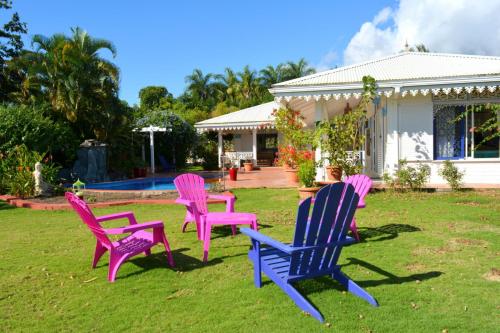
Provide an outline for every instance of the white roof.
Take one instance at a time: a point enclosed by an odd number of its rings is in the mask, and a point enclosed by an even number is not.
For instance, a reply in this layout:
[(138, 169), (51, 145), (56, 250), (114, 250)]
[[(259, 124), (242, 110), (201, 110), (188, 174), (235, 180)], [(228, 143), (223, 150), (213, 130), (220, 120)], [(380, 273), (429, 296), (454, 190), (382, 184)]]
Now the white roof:
[(269, 128), (273, 126), (274, 117), (272, 115), (273, 110), (279, 107), (279, 105), (273, 101), (237, 111), (202, 121), (195, 124), (195, 128), (196, 128), (202, 131), (217, 130), (251, 129), (256, 128)]
[(469, 55), (416, 52), (404, 52), (398, 54), (366, 62), (338, 68), (283, 82), (273, 85), (273, 87), (301, 86), (318, 85), (336, 85), (354, 83), (360, 83), (363, 76), (369, 75), (375, 78), (377, 82), (386, 81), (424, 80), (440, 78), (447, 78), (473, 76), (496, 75), (500, 75), (500, 57)]

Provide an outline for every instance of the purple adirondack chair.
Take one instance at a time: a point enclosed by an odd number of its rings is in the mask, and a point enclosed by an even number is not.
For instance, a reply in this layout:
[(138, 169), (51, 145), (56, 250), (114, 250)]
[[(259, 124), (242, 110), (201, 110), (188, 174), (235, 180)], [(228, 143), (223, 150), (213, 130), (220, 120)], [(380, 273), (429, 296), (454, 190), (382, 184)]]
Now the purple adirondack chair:
[[(97, 239), (92, 268), (96, 267), (97, 263), (101, 257), (106, 251), (110, 251), (110, 256), (108, 278), (109, 282), (114, 282), (116, 277), (117, 272), (122, 263), (129, 258), (143, 252), (147, 255), (151, 255), (150, 248), (159, 243), (164, 244), (170, 266), (174, 266), (174, 263), (169, 245), (164, 232), (164, 227), (162, 221), (157, 221), (138, 224), (132, 212), (126, 212), (97, 217), (96, 218), (85, 202), (72, 193), (66, 192), (65, 197), (70, 204)], [(122, 218), (128, 218), (130, 226), (108, 229), (104, 229), (99, 223)], [(130, 235), (114, 242), (109, 239), (107, 235), (125, 234), (130, 232)], [(153, 229), (152, 233), (144, 230), (146, 229)]]
[[(211, 231), (212, 225), (230, 225), (234, 236), (236, 233), (236, 225), (241, 224), (249, 224), (253, 230), (257, 230), (257, 219), (255, 214), (247, 213), (238, 213), (234, 212), (234, 205), (235, 199), (233, 196), (219, 195), (208, 195), (205, 190), (203, 178), (195, 174), (188, 173), (180, 175), (174, 179), (174, 183), (179, 194), (179, 198), (175, 202), (185, 206), (187, 210), (182, 229), (184, 233), (188, 224), (195, 222), (198, 239), (204, 241), (204, 252), (203, 261), (207, 262), (210, 245)], [(214, 199), (226, 201), (226, 212), (208, 212), (207, 199)]]
[[(359, 202), (357, 208), (365, 208), (366, 204), (364, 200), (365, 197), (369, 191), (372, 185), (372, 180), (368, 176), (361, 174), (357, 174), (355, 175), (349, 176), (344, 179), (344, 183), (348, 183), (354, 185), (355, 191), (359, 196)], [(356, 220), (354, 216), (350, 226), (350, 229), (354, 235), (357, 241), (360, 241), (359, 232), (358, 234)]]
[[(328, 275), (339, 282), (350, 292), (366, 301), (374, 306), (378, 306), (377, 301), (371, 295), (341, 272), (341, 265), (338, 265), (338, 260), (344, 246), (355, 242), (353, 238), (347, 236), (348, 227), (355, 213), (359, 198), (352, 185), (341, 182), (325, 186), (317, 193), (314, 205), (311, 212), (311, 197), (300, 203), (297, 215), (294, 238), (292, 244), (284, 244), (253, 230), (242, 228), (241, 232), (249, 236), (252, 241), (252, 248), (249, 253), (249, 257), (254, 266), (254, 281), (257, 288), (262, 286), (261, 275), (262, 271), (287, 294), (296, 304), (300, 308), (322, 322), (325, 320), (321, 314), (292, 284), (298, 281)], [(261, 247), (261, 243), (265, 243), (269, 247)]]

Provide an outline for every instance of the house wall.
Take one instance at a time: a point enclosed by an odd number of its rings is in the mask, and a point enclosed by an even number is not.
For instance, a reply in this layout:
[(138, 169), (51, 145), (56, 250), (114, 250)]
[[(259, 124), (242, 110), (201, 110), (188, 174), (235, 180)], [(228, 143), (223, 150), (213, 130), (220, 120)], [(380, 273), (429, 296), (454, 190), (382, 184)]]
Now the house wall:
[[(235, 151), (242, 152), (252, 152), (253, 147), (252, 134), (247, 131), (243, 132), (234, 132), (235, 138), (233, 139)], [(238, 136), (239, 135), (238, 139), (236, 136)]]
[[(386, 144), (386, 151), (384, 165), (384, 171), (392, 174), (397, 168), (399, 159), (406, 159), (410, 165), (416, 166), (420, 163), (429, 165), (431, 169), (430, 184), (445, 184), (446, 182), (438, 173), (443, 161), (433, 160), (433, 107), (432, 96), (419, 96), (414, 97), (410, 96), (403, 98), (388, 98)], [(475, 160), (457, 160), (452, 162), (461, 170), (465, 172), (464, 183), (473, 184), (500, 184), (500, 159), (477, 159)]]
[[(451, 162), (462, 172), (465, 172), (463, 180), (463, 183), (468, 184), (500, 184), (500, 159), (485, 159), (483, 160), (455, 160)], [(439, 169), (441, 169), (444, 161), (436, 160), (437, 161), (420, 162), (414, 161), (410, 161), (409, 164), (415, 166), (421, 163), (429, 165), (431, 169), (431, 174), (429, 183), (436, 184), (446, 184), (446, 182), (438, 173)]]

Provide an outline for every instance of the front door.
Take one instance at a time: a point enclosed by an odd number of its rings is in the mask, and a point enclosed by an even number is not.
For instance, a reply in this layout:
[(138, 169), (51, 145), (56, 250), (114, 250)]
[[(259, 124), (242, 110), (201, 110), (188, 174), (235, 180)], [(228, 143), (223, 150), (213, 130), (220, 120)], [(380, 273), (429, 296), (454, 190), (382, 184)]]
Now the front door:
[(257, 161), (259, 165), (263, 165), (270, 166), (272, 165), (276, 154), (278, 150), (278, 135), (275, 133), (264, 133), (262, 134), (257, 134)]

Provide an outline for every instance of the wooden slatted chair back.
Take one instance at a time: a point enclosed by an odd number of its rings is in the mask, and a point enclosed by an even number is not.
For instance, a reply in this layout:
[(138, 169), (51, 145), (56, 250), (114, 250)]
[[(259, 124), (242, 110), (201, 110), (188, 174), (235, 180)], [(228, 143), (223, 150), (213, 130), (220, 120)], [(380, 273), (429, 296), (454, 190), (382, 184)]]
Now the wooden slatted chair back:
[(353, 185), (355, 189), (355, 192), (359, 195), (360, 199), (359, 198), (359, 203), (360, 207), (365, 205), (364, 199), (368, 192), (369, 192), (372, 185), (372, 180), (367, 176), (363, 174), (358, 174), (350, 176), (349, 176), (344, 179), (344, 183), (348, 183)]
[(205, 190), (205, 185), (204, 178), (195, 174), (187, 173), (179, 176), (174, 179), (174, 184), (176, 188), (179, 193), (181, 199), (183, 199), (195, 202), (197, 209), (200, 214), (205, 214), (208, 212), (207, 199), (207, 194)]
[(69, 203), (76, 212), (80, 217), (81, 219), (91, 231), (98, 240), (102, 243), (112, 247), (112, 243), (106, 235), (105, 232), (101, 226), (97, 221), (94, 215), (91, 210), (85, 202), (74, 194), (70, 192), (66, 192), (65, 197)]
[(329, 243), (345, 240), (348, 229), (354, 215), (359, 200), (359, 196), (356, 194), (352, 185), (341, 182), (330, 185), (324, 187), (317, 193), (314, 204), (311, 210), (311, 198), (303, 201), (299, 206), (293, 243), (293, 247), (317, 246), (317, 249), (300, 251), (293, 253), (291, 259), (289, 273), (289, 280), (302, 277), (309, 277), (320, 276), (331, 270), (336, 264), (342, 248), (342, 246), (325, 246)]

